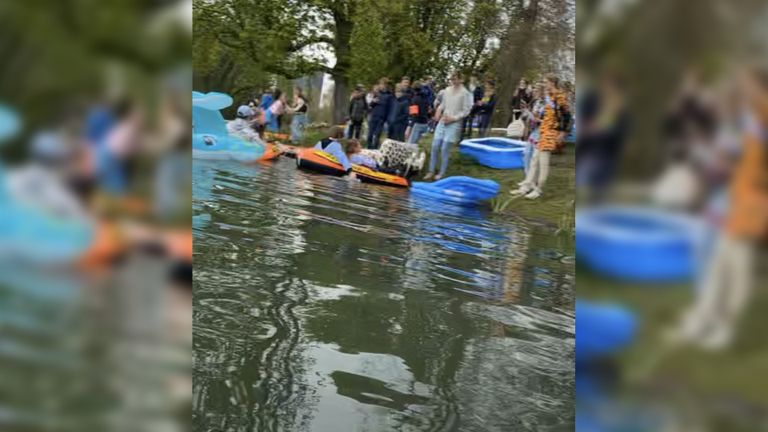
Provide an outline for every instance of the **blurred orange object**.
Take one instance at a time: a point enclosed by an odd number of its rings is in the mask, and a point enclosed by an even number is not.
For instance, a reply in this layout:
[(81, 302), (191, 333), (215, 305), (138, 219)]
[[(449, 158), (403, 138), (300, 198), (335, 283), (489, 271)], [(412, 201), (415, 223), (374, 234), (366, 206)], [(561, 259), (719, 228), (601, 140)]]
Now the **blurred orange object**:
[(101, 220), (96, 223), (95, 230), (94, 239), (90, 247), (80, 259), (77, 266), (86, 270), (94, 270), (108, 264), (124, 252), (127, 246), (116, 223), (106, 220)]
[(743, 155), (734, 173), (734, 177), (731, 184), (731, 196), (730, 209), (726, 223), (726, 229), (733, 235), (738, 237), (763, 238), (768, 232), (768, 183), (768, 172), (765, 168), (765, 163), (767, 156), (763, 144), (755, 134), (750, 134), (745, 137)]
[(193, 238), (192, 231), (188, 229), (183, 229), (166, 232), (164, 236), (165, 249), (171, 257), (180, 261), (191, 263), (193, 254)]
[(265, 136), (267, 139), (278, 140), (289, 140), (291, 137), (287, 134), (276, 133), (270, 132), (265, 132)]
[(268, 144), (262, 156), (257, 161), (270, 161), (275, 159), (281, 155), (282, 151), (275, 145), (270, 145)]

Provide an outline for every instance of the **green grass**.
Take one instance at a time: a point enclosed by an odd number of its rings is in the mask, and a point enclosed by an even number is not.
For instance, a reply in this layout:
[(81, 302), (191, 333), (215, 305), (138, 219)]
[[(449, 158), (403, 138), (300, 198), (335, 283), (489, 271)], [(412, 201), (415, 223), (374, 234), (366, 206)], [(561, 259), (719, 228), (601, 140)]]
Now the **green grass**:
[(756, 404), (768, 408), (768, 390), (760, 377), (768, 376), (768, 345), (765, 341), (765, 329), (768, 325), (768, 319), (763, 312), (768, 308), (768, 293), (765, 289), (767, 284), (758, 282), (747, 310), (737, 332), (737, 336), (732, 347), (721, 352), (709, 352), (691, 347), (681, 347), (667, 350), (662, 348), (663, 334), (678, 323), (681, 314), (693, 299), (692, 288), (686, 285), (653, 286), (622, 284), (597, 277), (586, 269), (578, 268), (578, 297), (612, 301), (626, 305), (636, 312), (640, 320), (640, 332), (637, 342), (619, 358), (619, 362), (631, 384), (642, 386), (664, 383), (684, 388), (685, 392), (704, 400), (723, 398), (745, 404)]
[[(447, 176), (460, 175), (493, 180), (501, 184), (501, 192), (497, 198), (489, 204), (493, 208), (505, 207), (501, 213), (522, 217), (529, 220), (542, 223), (572, 233), (574, 225), (575, 180), (575, 153), (573, 145), (567, 145), (562, 154), (552, 155), (549, 178), (542, 197), (536, 200), (530, 200), (523, 197), (512, 197), (508, 192), (518, 187), (517, 183), (525, 178), (522, 170), (499, 170), (486, 167), (458, 153), (458, 145), (453, 145)], [(301, 146), (311, 146), (324, 137), (327, 130), (306, 130), (301, 142)], [(426, 151), (428, 157), (431, 150), (432, 134), (428, 134), (420, 139), (419, 146)]]

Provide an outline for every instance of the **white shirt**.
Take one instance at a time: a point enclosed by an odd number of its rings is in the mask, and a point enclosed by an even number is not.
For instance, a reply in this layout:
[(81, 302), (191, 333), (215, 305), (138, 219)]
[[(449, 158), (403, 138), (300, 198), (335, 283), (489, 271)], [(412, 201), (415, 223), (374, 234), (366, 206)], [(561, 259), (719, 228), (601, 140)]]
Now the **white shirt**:
[(455, 119), (460, 119), (466, 117), (470, 113), (473, 103), (473, 96), (463, 85), (458, 88), (452, 86), (445, 89), (441, 105), (443, 117), (449, 116)]

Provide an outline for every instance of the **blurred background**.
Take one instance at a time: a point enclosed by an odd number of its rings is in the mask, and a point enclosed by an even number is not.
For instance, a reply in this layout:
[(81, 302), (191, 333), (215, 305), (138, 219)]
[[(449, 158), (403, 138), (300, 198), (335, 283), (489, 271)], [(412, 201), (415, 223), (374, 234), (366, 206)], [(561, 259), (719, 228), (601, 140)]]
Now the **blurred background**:
[(768, 372), (768, 344), (764, 335), (766, 306), (765, 247), (768, 231), (768, 67), (768, 6), (764, 1), (582, 0), (577, 1), (577, 88), (578, 122), (577, 163), (577, 411), (578, 431), (668, 430), (673, 431), (763, 431), (768, 423), (768, 391), (760, 378)]
[(190, 119), (192, 2), (168, 0), (117, 1), (43, 0), (0, 3), (0, 169), (0, 383), (0, 431), (72, 431), (95, 430), (171, 431), (189, 428), (191, 391), (191, 190)]

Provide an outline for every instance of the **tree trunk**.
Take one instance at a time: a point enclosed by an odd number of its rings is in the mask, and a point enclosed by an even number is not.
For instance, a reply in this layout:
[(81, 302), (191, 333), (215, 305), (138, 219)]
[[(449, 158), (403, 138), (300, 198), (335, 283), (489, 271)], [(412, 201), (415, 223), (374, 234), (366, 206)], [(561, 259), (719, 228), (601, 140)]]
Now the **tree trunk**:
[(339, 75), (333, 75), (334, 82), (333, 103), (332, 107), (333, 109), (333, 123), (336, 125), (342, 124), (347, 116), (348, 99), (349, 91), (349, 79), (344, 73)]

